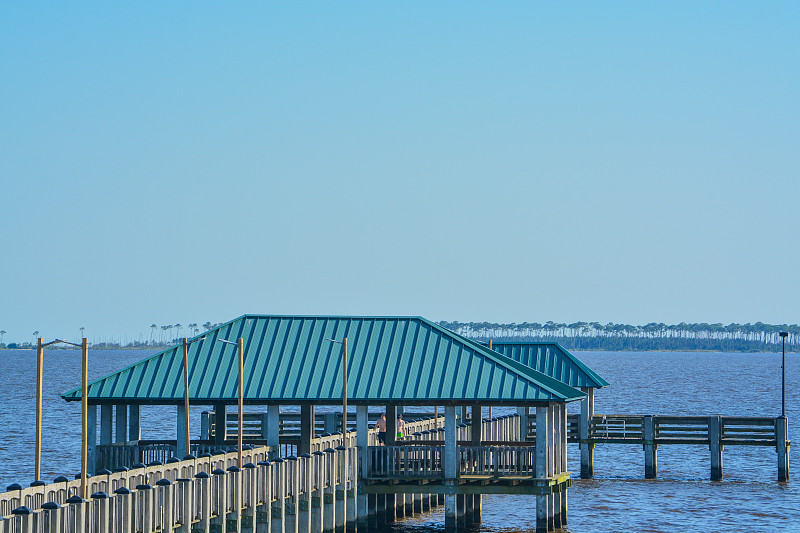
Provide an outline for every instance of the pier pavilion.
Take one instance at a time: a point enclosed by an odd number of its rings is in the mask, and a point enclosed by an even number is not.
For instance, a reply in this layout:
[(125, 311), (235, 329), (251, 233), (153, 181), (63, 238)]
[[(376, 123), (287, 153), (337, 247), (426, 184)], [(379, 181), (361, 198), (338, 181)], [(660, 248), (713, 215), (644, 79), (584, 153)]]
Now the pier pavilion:
[[(480, 506), (480, 493), (528, 493), (537, 497), (537, 530), (546, 531), (566, 523), (567, 489), (572, 482), (566, 469), (567, 403), (585, 398), (585, 394), (560, 381), (419, 317), (322, 317), (245, 315), (207, 332), (188, 346), (189, 404), (214, 407), (214, 442), (191, 443), (199, 449), (185, 449), (183, 355), (179, 345), (89, 384), (89, 446), (95, 462), (101, 447), (140, 448), (141, 406), (175, 405), (177, 434), (173, 453), (179, 460), (190, 452), (199, 451), (201, 445), (226, 445), (227, 407), (238, 402), (237, 348), (217, 341), (243, 339), (243, 403), (249, 406), (265, 406), (262, 434), (273, 458), (277, 456), (281, 443), (280, 406), (300, 406), (300, 430), (296, 442), (298, 455), (311, 453), (315, 435), (315, 406), (342, 405), (343, 347), (335, 342), (348, 341), (347, 402), (356, 406), (355, 443), (360, 457), (358, 514), (368, 510), (367, 499), (372, 494), (386, 495), (387, 502), (399, 494), (445, 494), (446, 525), (454, 528), (460, 516)], [(404, 406), (444, 406), (444, 429), (396, 440), (395, 413)], [(482, 409), (491, 405), (535, 409), (536, 445), (527, 441), (527, 423), (510, 422), (501, 433), (487, 433)], [(386, 446), (369, 446), (369, 406), (380, 406), (387, 414)], [(62, 395), (66, 401), (80, 401), (80, 389)], [(95, 441), (98, 405), (100, 406), (100, 445)], [(343, 445), (348, 446), (352, 434), (349, 427)]]
[[(580, 478), (591, 478), (594, 474), (594, 453), (595, 445), (591, 438), (592, 422), (594, 415), (594, 391), (610, 384), (574, 355), (557, 343), (535, 342), (492, 341), (487, 344), (491, 349), (544, 374), (556, 379), (572, 387), (580, 389), (586, 395), (581, 402), (581, 410), (578, 426), (578, 439), (581, 455)], [(520, 416), (526, 417), (527, 413), (520, 410)]]

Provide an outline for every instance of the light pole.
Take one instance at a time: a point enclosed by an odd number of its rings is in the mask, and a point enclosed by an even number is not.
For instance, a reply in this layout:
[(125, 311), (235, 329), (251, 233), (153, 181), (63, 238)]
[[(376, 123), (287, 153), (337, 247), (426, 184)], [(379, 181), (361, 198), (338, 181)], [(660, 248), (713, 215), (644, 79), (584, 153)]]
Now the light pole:
[(342, 402), (343, 408), (342, 423), (343, 445), (347, 445), (347, 366), (347, 352), (348, 340), (346, 336), (342, 341), (338, 341), (329, 338), (325, 339), (336, 344), (341, 344), (343, 347), (343, 358), (342, 362), (343, 376), (343, 383)]
[(789, 332), (780, 332), (779, 334), (782, 339), (782, 396), (782, 406), (781, 417), (785, 417), (785, 342)]
[(81, 497), (86, 499), (86, 480), (88, 448), (87, 438), (88, 416), (88, 340), (84, 337), (81, 344), (74, 343), (58, 339), (44, 344), (40, 336), (37, 340), (37, 375), (36, 398), (35, 467), (35, 477), (38, 482), (41, 474), (41, 435), (42, 413), (43, 365), (43, 352), (45, 347), (55, 344), (60, 343), (82, 348), (82, 385), (81, 389), (82, 417), (82, 439), (81, 462)]
[(190, 441), (189, 405), (189, 382), (188, 359), (188, 345), (198, 341), (202, 341), (206, 338), (204, 337), (190, 341), (183, 337), (183, 367), (184, 389), (184, 406), (185, 410), (184, 417), (186, 454), (191, 454)]
[[(225, 339), (216, 339), (220, 342), (238, 346), (238, 438), (237, 442), (238, 452), (238, 467), (242, 468), (243, 427), (243, 362), (244, 358), (243, 347), (243, 339), (240, 337), (236, 343)], [(220, 421), (216, 420), (217, 426), (219, 428)], [(223, 419), (222, 424), (227, 423)]]

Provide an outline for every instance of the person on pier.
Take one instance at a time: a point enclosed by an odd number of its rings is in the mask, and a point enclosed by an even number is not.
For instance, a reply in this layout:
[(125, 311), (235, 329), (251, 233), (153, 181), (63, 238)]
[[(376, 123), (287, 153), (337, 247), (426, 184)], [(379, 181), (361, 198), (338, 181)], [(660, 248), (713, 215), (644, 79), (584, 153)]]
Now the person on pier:
[(387, 425), (386, 416), (385, 412), (381, 414), (381, 416), (376, 422), (375, 426), (378, 430), (378, 437), (379, 445), (383, 446), (386, 442), (386, 437)]
[(397, 433), (396, 438), (400, 439), (404, 437), (405, 427), (405, 422), (403, 419), (402, 414), (399, 413), (397, 416), (397, 426), (396, 424)]

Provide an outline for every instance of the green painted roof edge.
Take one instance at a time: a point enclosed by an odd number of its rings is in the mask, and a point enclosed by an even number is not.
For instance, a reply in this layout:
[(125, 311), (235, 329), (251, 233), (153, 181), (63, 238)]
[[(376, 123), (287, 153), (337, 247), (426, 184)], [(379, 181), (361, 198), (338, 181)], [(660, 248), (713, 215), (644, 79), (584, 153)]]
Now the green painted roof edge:
[[(556, 395), (561, 396), (566, 401), (574, 401), (582, 398), (586, 395), (579, 390), (569, 386), (558, 380), (546, 375), (480, 344), (443, 327), (421, 316), (405, 315), (401, 316), (379, 315), (375, 316), (363, 315), (307, 315), (243, 314), (203, 333), (186, 339), (190, 341), (198, 339), (238, 321), (250, 318), (261, 319), (277, 318), (340, 319), (380, 319), (419, 320), (434, 329), (478, 351), (483, 355), (506, 367), (515, 373)], [(87, 388), (93, 385), (172, 351), (182, 345), (178, 344), (165, 349), (137, 362), (88, 383)], [(77, 400), (81, 391), (81, 386), (62, 394), (61, 398), (67, 401)]]
[[(93, 385), (111, 377), (146, 363), (151, 360), (174, 350), (183, 344), (177, 344), (155, 353), (150, 356), (120, 369), (107, 375), (89, 382), (87, 385), (87, 389)], [(251, 315), (241, 315), (203, 333), (190, 338), (186, 337), (188, 343), (205, 336), (211, 332), (222, 328), (239, 320), (244, 319)], [(60, 397), (67, 401), (75, 399), (75, 395), (81, 393), (82, 386), (64, 393)]]
[(576, 356), (562, 346), (557, 342), (524, 342), (502, 341), (493, 341), (493, 344), (537, 345), (544, 345), (555, 346), (564, 353), (566, 357), (573, 361), (577, 366), (598, 383), (598, 388), (600, 388), (611, 385), (598, 374), (584, 363)]
[(533, 381), (553, 393), (562, 396), (568, 401), (581, 399), (585, 397), (585, 393), (560, 381), (512, 359), (504, 355), (489, 349), (489, 348), (477, 342), (458, 334), (422, 317), (417, 317), (438, 330), (446, 333), (456, 338), (460, 341), (480, 351), (484, 356), (488, 357)]

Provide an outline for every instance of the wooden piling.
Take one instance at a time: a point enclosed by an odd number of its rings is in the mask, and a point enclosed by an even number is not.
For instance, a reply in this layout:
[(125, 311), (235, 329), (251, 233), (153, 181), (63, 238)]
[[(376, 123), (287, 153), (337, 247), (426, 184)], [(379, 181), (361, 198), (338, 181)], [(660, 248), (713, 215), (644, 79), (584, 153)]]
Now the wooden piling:
[(643, 429), (644, 443), (643, 447), (645, 455), (645, 479), (655, 479), (657, 476), (657, 450), (658, 446), (655, 442), (655, 425), (653, 415), (647, 415), (643, 417)]
[(788, 455), (789, 446), (788, 445), (788, 420), (786, 416), (781, 416), (776, 419), (775, 433), (776, 437), (776, 442), (778, 465), (778, 482), (788, 482), (790, 478)]
[(723, 468), (722, 457), (723, 447), (721, 443), (722, 435), (722, 425), (720, 416), (712, 416), (708, 418), (708, 431), (709, 445), (711, 460), (711, 480), (717, 481), (722, 479), (723, 475)]

